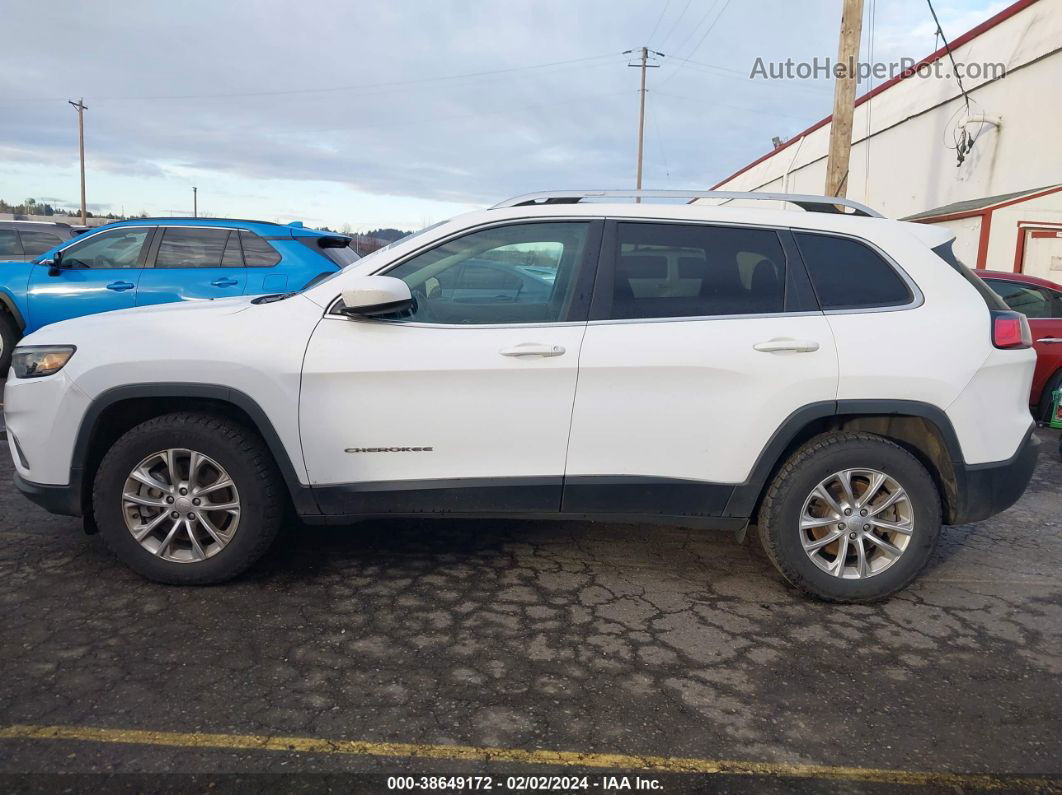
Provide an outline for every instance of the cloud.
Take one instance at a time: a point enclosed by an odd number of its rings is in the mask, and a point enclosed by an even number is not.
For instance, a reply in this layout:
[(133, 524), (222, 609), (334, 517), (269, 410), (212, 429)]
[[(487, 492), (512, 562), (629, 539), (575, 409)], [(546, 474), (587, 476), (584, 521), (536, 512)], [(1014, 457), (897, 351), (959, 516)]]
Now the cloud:
[[(638, 75), (620, 51), (640, 46), (664, 7), (634, 0), (510, 0), (506, 2), (383, 2), (352, 5), (336, 0), (305, 3), (301, 15), (279, 0), (155, 4), (105, 0), (79, 6), (29, 3), (5, 21), (5, 44), (0, 59), (0, 160), (48, 172), (77, 166), (77, 118), (65, 100), (84, 95), (89, 169), (152, 186), (210, 173), (258, 183), (267, 192), (282, 180), (288, 194), (299, 184), (333, 183), (361, 193), (480, 205), (511, 194), (551, 188), (630, 186), (634, 178)], [(830, 112), (830, 85), (751, 81), (745, 77), (756, 57), (806, 59), (834, 54), (838, 11), (835, 0), (731, 2), (709, 31), (721, 4), (707, 2), (669, 8), (650, 46), (668, 54), (649, 75), (645, 184), (649, 187), (704, 187), (767, 150), (773, 135), (789, 136)], [(922, 2), (897, 0), (879, 20), (880, 48), (888, 51), (893, 33), (924, 25), (928, 14)], [(987, 3), (974, 0), (947, 6), (948, 19), (983, 18)], [(108, 197), (113, 204), (141, 205), (135, 194)], [(916, 57), (931, 50), (931, 31), (921, 48)]]

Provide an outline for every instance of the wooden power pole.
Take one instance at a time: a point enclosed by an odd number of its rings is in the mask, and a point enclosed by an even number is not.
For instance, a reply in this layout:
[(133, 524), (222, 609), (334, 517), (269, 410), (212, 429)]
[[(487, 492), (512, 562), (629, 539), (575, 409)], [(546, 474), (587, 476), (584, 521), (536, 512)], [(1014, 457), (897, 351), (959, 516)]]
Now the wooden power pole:
[[(640, 64), (627, 64), (632, 67), (641, 67), (640, 99), (636, 175), (636, 189), (641, 191), (642, 185), (644, 138), (644, 128), (646, 93), (646, 69), (651, 68), (658, 68), (659, 64), (649, 64), (649, 58), (650, 50), (644, 46), (640, 50)], [(654, 51), (655, 56), (663, 54)], [(626, 54), (633, 52), (633, 50), (623, 53)], [(640, 198), (635, 200), (640, 202)]]
[(841, 23), (838, 56), (835, 66), (835, 89), (825, 190), (825, 195), (842, 197), (846, 195), (852, 137), (853, 119), (863, 7), (863, 0), (844, 0)]
[(83, 103), (83, 98), (76, 102), (68, 101), (78, 112), (79, 145), (80, 159), (80, 202), (81, 222), (82, 226), (87, 225), (86, 210), (85, 164), (83, 112), (88, 108)]

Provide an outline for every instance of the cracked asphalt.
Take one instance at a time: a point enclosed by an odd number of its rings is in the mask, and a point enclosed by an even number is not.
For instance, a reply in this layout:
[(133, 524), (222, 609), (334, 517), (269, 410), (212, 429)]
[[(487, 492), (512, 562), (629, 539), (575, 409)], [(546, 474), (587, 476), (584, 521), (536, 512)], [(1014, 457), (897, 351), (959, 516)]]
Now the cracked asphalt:
[[(913, 587), (880, 606), (837, 607), (808, 601), (784, 585), (754, 544), (738, 545), (731, 535), (655, 526), (497, 521), (376, 521), (343, 528), (291, 527), (268, 557), (241, 579), (220, 587), (186, 589), (148, 584), (113, 560), (97, 537), (84, 536), (77, 520), (48, 515), (15, 492), (6, 453), (0, 466), (0, 723), (267, 735), (800, 763), (907, 770), (1062, 776), (1062, 475), (1054, 432), (1040, 431), (1045, 443), (1034, 481), (1018, 506), (985, 523), (947, 529), (933, 563)], [(401, 772), (462, 774), (566, 771), (505, 765), (300, 753), (220, 750), (56, 740), (0, 739), (0, 771), (15, 790), (34, 773), (152, 773)], [(791, 782), (734, 777), (714, 780), (729, 789), (792, 791)], [(843, 782), (804, 781), (814, 791), (875, 788)]]

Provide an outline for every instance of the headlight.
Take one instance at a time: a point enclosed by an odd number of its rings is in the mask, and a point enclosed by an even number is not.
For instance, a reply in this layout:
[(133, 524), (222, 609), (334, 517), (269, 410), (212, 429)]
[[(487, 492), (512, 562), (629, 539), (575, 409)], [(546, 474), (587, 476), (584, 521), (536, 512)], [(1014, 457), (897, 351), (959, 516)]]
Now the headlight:
[(11, 368), (17, 378), (23, 379), (47, 376), (55, 373), (62, 369), (76, 351), (76, 346), (26, 346), (16, 348), (12, 354)]

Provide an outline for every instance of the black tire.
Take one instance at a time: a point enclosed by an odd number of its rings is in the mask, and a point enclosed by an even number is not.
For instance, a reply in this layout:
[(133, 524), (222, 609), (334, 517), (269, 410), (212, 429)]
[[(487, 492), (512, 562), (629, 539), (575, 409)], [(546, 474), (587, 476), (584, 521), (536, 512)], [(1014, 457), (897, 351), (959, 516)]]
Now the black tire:
[(1062, 370), (1059, 370), (1050, 377), (1047, 382), (1038, 407), (1036, 413), (1036, 420), (1046, 424), (1050, 422), (1053, 405), (1053, 395), (1055, 391), (1062, 387)]
[[(271, 454), (256, 432), (230, 420), (203, 413), (172, 413), (148, 420), (127, 431), (107, 452), (98, 469), (93, 486), (93, 513), (104, 541), (117, 558), (141, 575), (156, 582), (178, 585), (205, 585), (226, 581), (242, 573), (258, 560), (272, 544), (281, 526), (287, 501), (283, 483)], [(230, 542), (206, 560), (185, 563), (168, 561), (154, 555), (139, 544), (126, 526), (122, 506), (123, 487), (131, 472), (146, 457), (155, 452), (172, 448), (191, 449), (210, 457), (227, 471), (238, 491), (241, 506), (239, 524)]]
[[(940, 534), (941, 520), (941, 502), (937, 486), (923, 465), (910, 453), (887, 439), (869, 433), (837, 432), (815, 437), (800, 448), (786, 461), (769, 486), (759, 512), (759, 535), (767, 556), (787, 581), (805, 593), (825, 601), (840, 603), (866, 603), (882, 600), (907, 586), (923, 569), (931, 556)], [(819, 483), (840, 471), (863, 467), (877, 470), (893, 478), (907, 493), (913, 510), (915, 530), (902, 554), (894, 563), (877, 574), (860, 579), (841, 578), (822, 570), (809, 558), (800, 541), (799, 521), (806, 500)]]
[(6, 377), (10, 364), (13, 350), (21, 336), (17, 325), (13, 317), (6, 311), (0, 308), (0, 378)]

